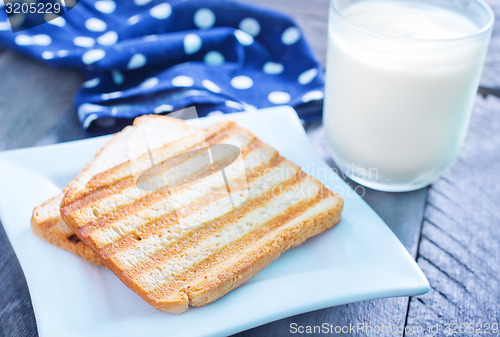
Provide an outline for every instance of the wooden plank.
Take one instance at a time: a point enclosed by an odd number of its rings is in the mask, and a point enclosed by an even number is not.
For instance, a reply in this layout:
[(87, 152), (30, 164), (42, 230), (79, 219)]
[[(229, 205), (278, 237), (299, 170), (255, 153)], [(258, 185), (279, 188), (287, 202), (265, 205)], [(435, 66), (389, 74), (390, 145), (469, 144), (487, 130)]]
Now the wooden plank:
[(68, 111), (62, 116), (56, 120), (51, 129), (46, 132), (43, 136), (34, 143), (35, 146), (47, 145), (76, 140), (82, 139), (86, 137), (86, 136), (77, 117), (76, 112)]
[(74, 109), (74, 95), (84, 79), (79, 73), (73, 70), (56, 70), (15, 52), (6, 51), (0, 54), (0, 73), (2, 77), (0, 84), (0, 115), (2, 119), (0, 126), (0, 150), (12, 149), (31, 146), (39, 139), (55, 126), (55, 122), (60, 118), (68, 114), (76, 116)]
[(34, 316), (30, 297), (23, 272), (2, 226), (0, 226), (0, 253), (2, 257), (0, 261), (0, 336), (11, 337), (11, 336), (28, 337), (37, 335), (36, 321)]
[(493, 32), (490, 43), (488, 54), (487, 53), (483, 74), (481, 80), (481, 87), (500, 89), (500, 19), (500, 0), (485, 0), (492, 8), (495, 13), (495, 23), (493, 28)]
[[(379, 326), (404, 327), (404, 323), (407, 309), (407, 298), (394, 298), (390, 299), (383, 299), (350, 304), (316, 311), (287, 318), (233, 335), (233, 337), (276, 336), (293, 336), (291, 328), (292, 323), (296, 326), (308, 326), (321, 325), (324, 323), (333, 324), (334, 334), (325, 334), (325, 336), (376, 336), (378, 335), (370, 332), (368, 326), (374, 327)], [(365, 324), (365, 328), (354, 333), (335, 333), (335, 327), (346, 327), (357, 326), (358, 323)], [(315, 336), (319, 336), (322, 334), (300, 334), (296, 333), (295, 335)], [(398, 336), (398, 334), (390, 334), (390, 336)]]
[(418, 263), (426, 275), (431, 285), (431, 290), (428, 294), (411, 298), (408, 316), (408, 325), (417, 325), (427, 327), (438, 325), (440, 329), (440, 336), (452, 335), (451, 331), (445, 332), (446, 324), (474, 323), (477, 333), (460, 335), (478, 335), (485, 323), (500, 323), (500, 209), (497, 204), (500, 199), (500, 185), (498, 175), (500, 171), (499, 155), (500, 151), (500, 98), (489, 96), (485, 98), (478, 96), (466, 142), (458, 159), (447, 173), (430, 188), (418, 253)]

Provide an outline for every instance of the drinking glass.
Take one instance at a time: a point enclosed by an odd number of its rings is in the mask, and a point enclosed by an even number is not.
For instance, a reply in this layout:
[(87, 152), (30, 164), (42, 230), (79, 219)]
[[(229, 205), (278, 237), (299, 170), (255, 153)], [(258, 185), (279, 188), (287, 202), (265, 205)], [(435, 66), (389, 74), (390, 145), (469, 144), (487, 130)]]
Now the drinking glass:
[(323, 121), (327, 143), (333, 159), (345, 175), (366, 186), (383, 191), (406, 191), (418, 189), (436, 180), (454, 161), (464, 141), (494, 21), (493, 11), (481, 0), (458, 1), (442, 0), (332, 0), (330, 5), (326, 78)]

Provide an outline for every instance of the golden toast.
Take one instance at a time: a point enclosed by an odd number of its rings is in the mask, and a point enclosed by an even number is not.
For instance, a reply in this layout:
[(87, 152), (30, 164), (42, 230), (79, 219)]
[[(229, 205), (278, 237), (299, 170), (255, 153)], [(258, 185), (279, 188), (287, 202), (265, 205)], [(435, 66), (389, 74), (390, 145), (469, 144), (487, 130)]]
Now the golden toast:
[[(190, 306), (201, 306), (214, 301), (243, 283), (264, 268), (286, 250), (330, 228), (339, 222), (344, 201), (318, 181), (307, 175), (296, 165), (280, 156), (278, 152), (247, 130), (230, 121), (224, 121), (206, 128), (202, 140), (195, 134), (169, 143), (135, 159), (121, 164), (96, 175), (82, 187), (70, 186), (62, 200), (60, 212), (65, 223), (103, 262), (127, 286), (156, 308), (169, 313), (182, 313)], [(235, 161), (232, 151), (211, 151), (220, 144), (228, 144), (240, 149)], [(207, 163), (207, 151), (211, 159)]]

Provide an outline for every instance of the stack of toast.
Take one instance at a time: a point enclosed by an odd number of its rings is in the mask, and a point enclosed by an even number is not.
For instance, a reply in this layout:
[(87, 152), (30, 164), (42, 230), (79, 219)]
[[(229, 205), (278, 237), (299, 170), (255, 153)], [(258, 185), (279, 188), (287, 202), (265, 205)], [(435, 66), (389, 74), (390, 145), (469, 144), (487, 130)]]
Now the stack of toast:
[(201, 306), (214, 301), (240, 285), (264, 268), (286, 250), (330, 228), (339, 222), (343, 206), (342, 198), (327, 189), (317, 180), (307, 175), (296, 165), (280, 156), (276, 150), (261, 141), (249, 131), (230, 121), (222, 121), (202, 130), (177, 119), (161, 116), (143, 116), (112, 138), (79, 175), (65, 187), (62, 193), (34, 209), (31, 229), (40, 237), (89, 261), (106, 266), (126, 285), (154, 307), (164, 312), (183, 313), (190, 306)]

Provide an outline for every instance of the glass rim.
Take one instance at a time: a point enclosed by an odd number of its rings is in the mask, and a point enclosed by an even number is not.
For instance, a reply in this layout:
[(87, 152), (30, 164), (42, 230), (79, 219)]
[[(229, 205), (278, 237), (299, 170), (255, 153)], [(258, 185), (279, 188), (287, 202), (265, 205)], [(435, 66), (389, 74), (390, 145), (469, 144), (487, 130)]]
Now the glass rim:
[(407, 41), (432, 43), (455, 42), (478, 38), (480, 36), (486, 34), (491, 31), (495, 21), (495, 14), (491, 7), (483, 0), (470, 0), (477, 4), (486, 11), (488, 18), (487, 22), (475, 32), (471, 34), (463, 36), (451, 38), (440, 38), (438, 39), (405, 37), (393, 36), (378, 32), (377, 32), (361, 27), (350, 20), (339, 10), (335, 4), (337, 0), (330, 0), (330, 9), (349, 25), (361, 33), (384, 39), (401, 40)]

